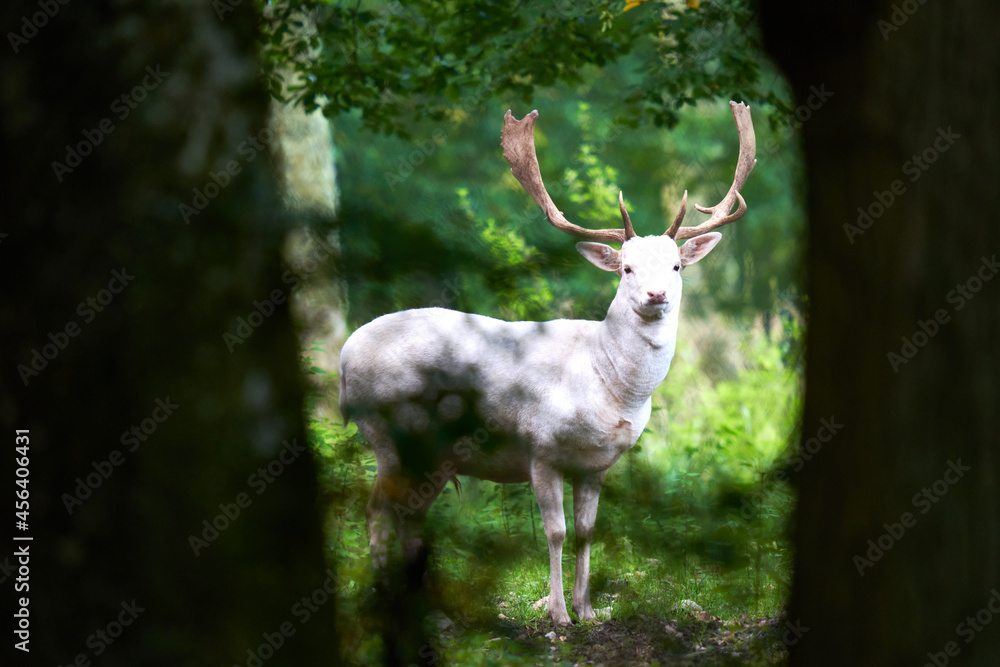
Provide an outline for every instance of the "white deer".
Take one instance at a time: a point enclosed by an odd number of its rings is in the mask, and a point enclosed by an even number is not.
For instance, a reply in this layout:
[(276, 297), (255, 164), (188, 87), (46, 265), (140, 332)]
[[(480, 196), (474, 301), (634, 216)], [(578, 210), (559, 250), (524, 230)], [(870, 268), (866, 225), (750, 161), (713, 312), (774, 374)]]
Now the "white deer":
[[(733, 184), (719, 205), (695, 208), (712, 217), (696, 227), (680, 227), (686, 208), (686, 190), (677, 217), (664, 235), (636, 237), (620, 193), (623, 229), (588, 230), (568, 222), (549, 197), (540, 175), (532, 134), (537, 110), (519, 122), (506, 112), (501, 145), (514, 175), (556, 228), (580, 238), (621, 244), (620, 250), (595, 242), (577, 243), (577, 250), (595, 266), (620, 276), (618, 290), (603, 321), (559, 320), (544, 322), (510, 322), (438, 308), (408, 310), (379, 317), (355, 331), (341, 350), (340, 405), (345, 419), (353, 419), (374, 450), (378, 475), (367, 510), (371, 555), (377, 571), (385, 565), (389, 527), (394, 524), (407, 560), (420, 554), (422, 522), (429, 506), (448, 481), (461, 474), (502, 483), (531, 482), (537, 498), (548, 543), (550, 567), (549, 613), (559, 627), (571, 624), (563, 594), (561, 557), (565, 534), (563, 483), (567, 476), (572, 480), (577, 563), (572, 600), (575, 613), (581, 621), (595, 621), (589, 590), (589, 560), (599, 496), (607, 470), (636, 442), (650, 418), (652, 393), (666, 377), (675, 348), (682, 286), (681, 269), (703, 258), (722, 238), (713, 229), (741, 218), (747, 207), (740, 191), (755, 164), (755, 139), (749, 107), (730, 102), (739, 135), (740, 151)], [(678, 248), (675, 240), (691, 239)]]

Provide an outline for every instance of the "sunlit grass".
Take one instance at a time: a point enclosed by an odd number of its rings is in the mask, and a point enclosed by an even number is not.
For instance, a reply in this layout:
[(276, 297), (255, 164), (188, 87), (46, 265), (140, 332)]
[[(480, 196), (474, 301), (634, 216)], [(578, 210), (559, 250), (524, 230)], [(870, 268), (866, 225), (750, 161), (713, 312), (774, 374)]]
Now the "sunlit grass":
[[(782, 351), (789, 346), (779, 332), (767, 335), (758, 327), (737, 334), (740, 352), (713, 381), (703, 369), (709, 362), (697, 336), (681, 343), (670, 378), (653, 397), (657, 410), (639, 444), (610, 470), (602, 495), (591, 561), (592, 605), (625, 635), (653, 619), (682, 633), (685, 647), (719, 644), (728, 636), (739, 646), (738, 628), (780, 615), (785, 604), (792, 560), (784, 536), (793, 498), (783, 485), (760, 481), (779, 462), (796, 430), (800, 374)], [(430, 509), (426, 533), (433, 547), (434, 584), (441, 600), (440, 618), (431, 619), (441, 639), (434, 649), (447, 664), (531, 664), (567, 660), (600, 629), (579, 625), (547, 638), (553, 626), (541, 601), (548, 593), (548, 553), (540, 516), (529, 484), (502, 485), (465, 478), (461, 495), (449, 485)], [(323, 461), (323, 485), (333, 499), (328, 526), (330, 559), (336, 563), (340, 581), (339, 624), (345, 656), (354, 664), (378, 662), (381, 645), (375, 624), (365, 617), (373, 587), (364, 510), (376, 471), (373, 454), (354, 428), (317, 416), (312, 422), (312, 444)], [(567, 538), (563, 556), (564, 591), (571, 610), (575, 560), (571, 486), (565, 485)], [(390, 552), (399, 556), (398, 542), (393, 538)]]

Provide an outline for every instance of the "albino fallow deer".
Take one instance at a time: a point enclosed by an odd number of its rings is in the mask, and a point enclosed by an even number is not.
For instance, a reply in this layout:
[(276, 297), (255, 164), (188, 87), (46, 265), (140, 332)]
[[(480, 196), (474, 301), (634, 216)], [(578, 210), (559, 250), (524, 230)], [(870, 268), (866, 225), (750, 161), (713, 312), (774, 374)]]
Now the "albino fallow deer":
[[(699, 226), (683, 228), (687, 191), (674, 222), (663, 235), (637, 237), (620, 194), (623, 229), (588, 230), (569, 222), (552, 202), (543, 184), (535, 151), (533, 131), (537, 110), (519, 122), (507, 111), (500, 145), (514, 175), (556, 228), (589, 241), (576, 244), (578, 251), (598, 268), (617, 274), (621, 281), (604, 321), (558, 320), (543, 322), (510, 322), (438, 308), (415, 309), (384, 315), (359, 328), (346, 342), (341, 353), (340, 404), (345, 419), (353, 419), (377, 458), (377, 477), (367, 510), (371, 553), (376, 570), (385, 565), (389, 526), (394, 524), (406, 558), (415, 559), (421, 548), (422, 521), (431, 503), (450, 479), (462, 474), (506, 484), (530, 481), (537, 497), (548, 543), (550, 566), (549, 613), (558, 626), (570, 624), (563, 593), (561, 557), (565, 534), (563, 480), (572, 479), (577, 563), (572, 607), (581, 621), (595, 620), (589, 592), (589, 560), (599, 496), (607, 470), (636, 442), (650, 418), (652, 393), (666, 377), (675, 348), (682, 287), (681, 269), (702, 259), (721, 239), (715, 228), (742, 218), (747, 208), (740, 191), (755, 164), (755, 139), (749, 107), (730, 102), (741, 145), (734, 180), (727, 194), (714, 208), (695, 207), (711, 217)], [(620, 250), (596, 241), (621, 244)], [(676, 240), (691, 239), (678, 248)]]

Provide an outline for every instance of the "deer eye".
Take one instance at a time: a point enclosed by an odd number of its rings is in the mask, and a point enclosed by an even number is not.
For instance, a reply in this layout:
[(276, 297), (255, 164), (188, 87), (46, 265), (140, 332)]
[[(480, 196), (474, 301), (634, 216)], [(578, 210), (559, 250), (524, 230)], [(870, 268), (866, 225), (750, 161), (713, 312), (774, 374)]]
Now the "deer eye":
[(627, 274), (633, 273), (632, 272), (632, 268), (628, 266), (626, 266), (623, 268), (623, 272)]
[(674, 265), (673, 270), (679, 272), (681, 268), (681, 267), (680, 263), (678, 263)]

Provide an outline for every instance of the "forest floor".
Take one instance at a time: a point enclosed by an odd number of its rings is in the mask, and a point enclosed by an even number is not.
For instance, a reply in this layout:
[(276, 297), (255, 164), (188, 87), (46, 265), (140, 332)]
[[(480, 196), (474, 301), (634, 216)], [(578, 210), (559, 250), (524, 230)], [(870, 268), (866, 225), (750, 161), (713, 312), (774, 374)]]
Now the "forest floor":
[(787, 660), (787, 645), (797, 640), (792, 624), (779, 617), (757, 619), (745, 617), (721, 621), (702, 612), (685, 612), (678, 618), (663, 618), (641, 615), (622, 620), (608, 620), (595, 624), (578, 624), (556, 630), (548, 619), (524, 623), (506, 619), (500, 627), (494, 626), (487, 637), (480, 635), (473, 639), (461, 628), (447, 628), (442, 632), (440, 649), (444, 664), (521, 665), (635, 665), (646, 666), (671, 665), (699, 667), (733, 665), (783, 665)]
[[(787, 663), (787, 650), (806, 630), (783, 616), (792, 568), (784, 524), (792, 509), (791, 495), (782, 484), (770, 482), (751, 486), (736, 473), (745, 469), (765, 480), (772, 453), (741, 449), (744, 436), (767, 427), (739, 421), (719, 431), (739, 436), (728, 459), (721, 439), (688, 448), (661, 443), (633, 451), (606, 479), (596, 540), (592, 543), (590, 581), (593, 606), (602, 622), (555, 628), (540, 600), (549, 593), (549, 555), (535, 498), (529, 484), (500, 485), (473, 479), (464, 480), (461, 496), (449, 485), (432, 506), (425, 527), (425, 541), (433, 545), (428, 602), (436, 611), (426, 619), (420, 658), (430, 665), (693, 665), (778, 665)], [(399, 629), (385, 625), (391, 619), (375, 591), (365, 514), (376, 467), (373, 455), (354, 430), (324, 418), (313, 420), (313, 445), (324, 462), (323, 483), (333, 501), (328, 519), (329, 557), (339, 576), (338, 619), (344, 665), (383, 664), (385, 645)], [(564, 592), (570, 609), (576, 563), (571, 547), (563, 552)], [(566, 507), (567, 544), (574, 544), (572, 510)], [(398, 540), (390, 540), (389, 560), (397, 563), (402, 556)], [(646, 461), (647, 451), (666, 453), (656, 460)], [(699, 418), (705, 424), (719, 421), (707, 413)], [(708, 463), (691, 456), (711, 457)], [(681, 427), (674, 424), (673, 439)]]

